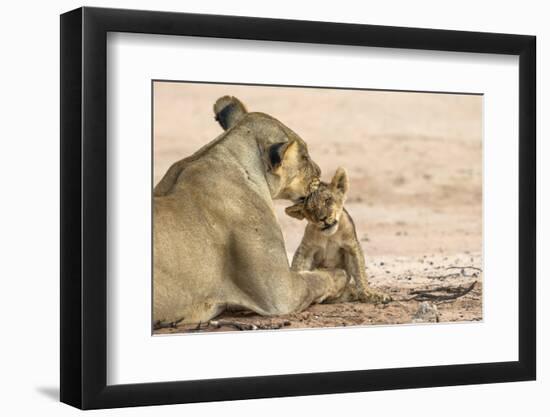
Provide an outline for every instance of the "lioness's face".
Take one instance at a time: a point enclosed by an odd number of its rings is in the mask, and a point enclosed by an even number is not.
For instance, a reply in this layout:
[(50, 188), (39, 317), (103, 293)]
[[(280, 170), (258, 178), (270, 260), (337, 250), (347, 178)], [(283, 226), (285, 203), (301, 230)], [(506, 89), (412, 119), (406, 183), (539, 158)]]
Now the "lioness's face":
[(337, 171), (330, 184), (320, 183), (317, 189), (304, 198), (302, 202), (296, 204), (286, 209), (286, 213), (291, 216), (299, 219), (306, 218), (308, 222), (314, 225), (324, 234), (328, 236), (334, 234), (338, 229), (339, 222), (341, 217), (348, 189), (347, 173), (340, 167)]
[(299, 138), (295, 138), (286, 145), (282, 151), (280, 157), (280, 162), (274, 171), (280, 178), (280, 188), (278, 193), (274, 198), (297, 201), (303, 198), (309, 193), (311, 184), (318, 181), (321, 171), (317, 164), (310, 158), (307, 147), (304, 141)]

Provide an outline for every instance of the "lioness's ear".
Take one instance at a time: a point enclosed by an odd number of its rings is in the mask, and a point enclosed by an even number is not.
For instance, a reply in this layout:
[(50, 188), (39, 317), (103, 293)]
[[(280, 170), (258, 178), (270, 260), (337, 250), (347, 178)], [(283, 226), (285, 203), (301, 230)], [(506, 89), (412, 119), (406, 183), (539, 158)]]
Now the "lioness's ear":
[(285, 157), (290, 153), (293, 148), (294, 150), (296, 146), (296, 142), (294, 139), (293, 141), (277, 143), (270, 146), (268, 150), (268, 158), (271, 170), (273, 170), (280, 166)]
[(304, 219), (303, 208), (303, 203), (298, 203), (294, 205), (286, 208), (285, 209), (285, 213), (289, 216), (297, 219), (300, 220)]
[(224, 130), (228, 130), (239, 122), (247, 112), (246, 108), (242, 102), (235, 97), (229, 96), (223, 96), (217, 100), (214, 106), (215, 119), (216, 119)]
[(331, 187), (336, 190), (346, 195), (348, 191), (349, 187), (349, 183), (347, 173), (345, 169), (340, 166), (336, 171), (333, 178), (331, 182)]

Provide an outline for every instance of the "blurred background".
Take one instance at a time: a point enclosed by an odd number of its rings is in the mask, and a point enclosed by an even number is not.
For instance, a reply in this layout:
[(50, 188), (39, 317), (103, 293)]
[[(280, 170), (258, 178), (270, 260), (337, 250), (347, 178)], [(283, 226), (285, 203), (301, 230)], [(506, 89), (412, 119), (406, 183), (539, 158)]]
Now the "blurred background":
[[(452, 256), (457, 253), (471, 253), (480, 257), (482, 244), (482, 96), (476, 95), (252, 86), (186, 83), (180, 82), (154, 82), (154, 184), (158, 182), (172, 163), (191, 154), (223, 132), (214, 119), (212, 107), (217, 98), (223, 95), (235, 95), (252, 111), (265, 112), (278, 119), (300, 135), (308, 144), (311, 157), (321, 166), (323, 179), (329, 181), (338, 166), (346, 167), (350, 180), (350, 191), (346, 206), (355, 221), (359, 238), (367, 256), (367, 266), (369, 257), (436, 255)], [(291, 202), (277, 200), (275, 204), (287, 245), (287, 251), (291, 257), (300, 241), (306, 223), (285, 216), (284, 209)]]

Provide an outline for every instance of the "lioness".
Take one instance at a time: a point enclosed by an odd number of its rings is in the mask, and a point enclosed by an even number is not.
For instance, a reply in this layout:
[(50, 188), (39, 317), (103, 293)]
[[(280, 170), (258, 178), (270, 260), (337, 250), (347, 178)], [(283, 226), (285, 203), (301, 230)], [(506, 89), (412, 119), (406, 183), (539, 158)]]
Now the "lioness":
[(276, 315), (300, 311), (315, 302), (320, 302), (329, 297), (337, 297), (345, 288), (347, 277), (343, 270), (328, 270), (304, 272), (290, 271), (282, 233), (274, 210), (273, 199), (299, 200), (309, 193), (309, 186), (320, 176), (320, 168), (310, 159), (306, 143), (295, 133), (276, 119), (263, 113), (249, 113), (241, 102), (234, 97), (224, 96), (217, 100), (214, 106), (215, 117), (225, 132), (191, 156), (173, 164), (154, 189), (154, 234), (153, 321), (158, 324), (175, 322), (196, 323), (208, 321), (226, 309), (235, 307), (249, 309), (263, 315)]
[(330, 184), (321, 181), (317, 188), (302, 201), (284, 210), (290, 216), (301, 220), (306, 218), (308, 222), (302, 241), (294, 255), (291, 268), (298, 271), (306, 271), (321, 268), (343, 268), (347, 272), (352, 285), (347, 286), (347, 291), (340, 297), (333, 301), (349, 301), (358, 300), (368, 302), (388, 302), (392, 299), (385, 294), (369, 289), (365, 268), (364, 254), (356, 233), (354, 222), (344, 206), (349, 188), (349, 183), (346, 171), (342, 168), (338, 168)]

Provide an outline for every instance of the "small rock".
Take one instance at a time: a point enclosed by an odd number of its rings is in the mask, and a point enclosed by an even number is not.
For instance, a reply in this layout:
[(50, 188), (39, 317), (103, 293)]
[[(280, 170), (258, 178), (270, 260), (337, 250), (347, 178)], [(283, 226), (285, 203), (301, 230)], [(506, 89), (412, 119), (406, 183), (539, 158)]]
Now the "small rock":
[(419, 308), (413, 316), (412, 323), (420, 323), (439, 322), (439, 313), (436, 305), (430, 303), (425, 301), (425, 302), (420, 303)]

